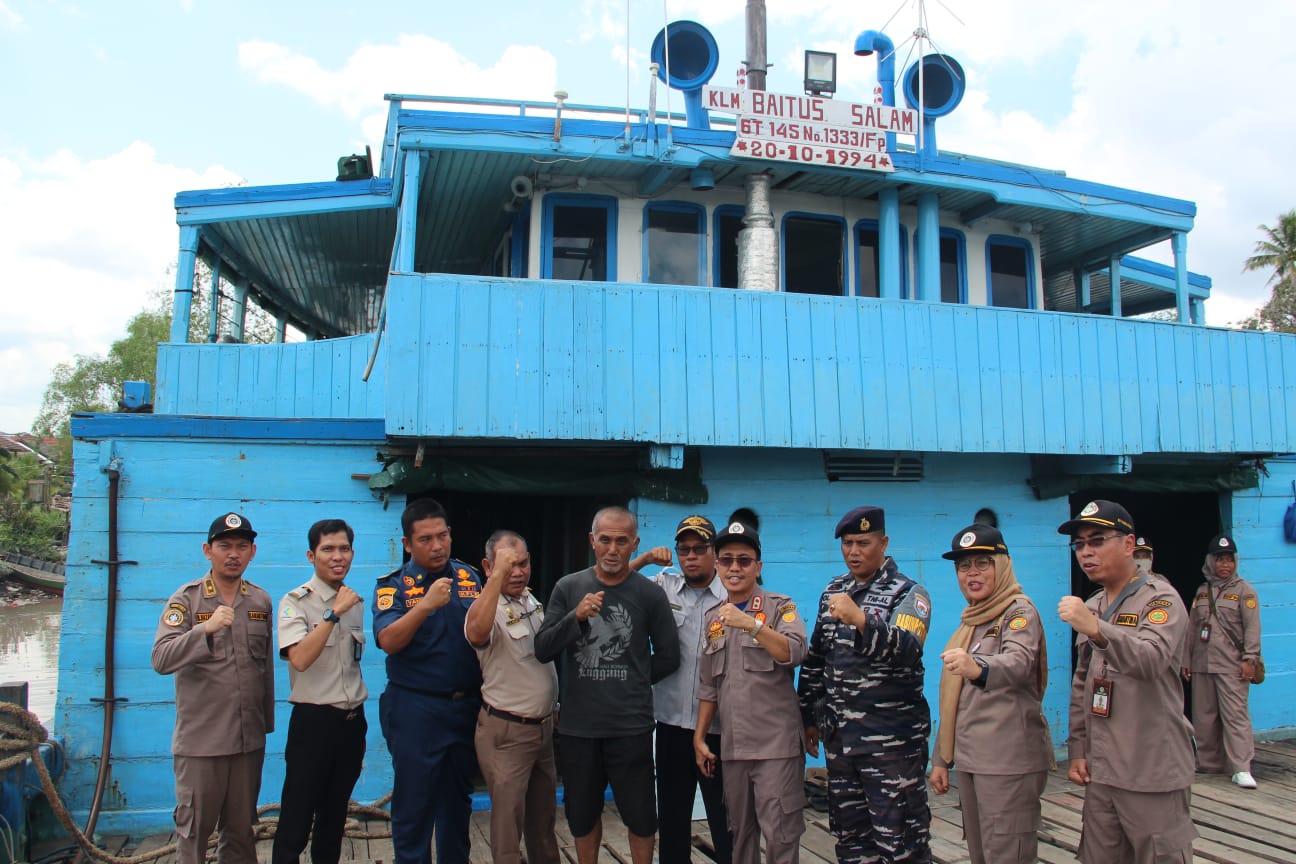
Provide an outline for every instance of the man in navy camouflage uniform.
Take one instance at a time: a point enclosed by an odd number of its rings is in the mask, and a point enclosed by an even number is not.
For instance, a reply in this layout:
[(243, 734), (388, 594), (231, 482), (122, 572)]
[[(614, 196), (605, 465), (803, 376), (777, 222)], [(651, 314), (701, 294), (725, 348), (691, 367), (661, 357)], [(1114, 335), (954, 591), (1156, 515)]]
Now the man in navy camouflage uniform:
[(835, 526), (848, 572), (830, 581), (821, 598), (808, 652), (797, 688), (810, 756), (818, 756), (818, 741), (823, 740), (829, 775), (830, 826), (837, 839), (836, 852), (839, 864), (929, 864), (929, 812), (924, 776), (931, 714), (923, 693), (922, 652), (931, 612), (929, 593), (899, 572), (887, 551), (883, 509), (864, 505), (852, 510)]

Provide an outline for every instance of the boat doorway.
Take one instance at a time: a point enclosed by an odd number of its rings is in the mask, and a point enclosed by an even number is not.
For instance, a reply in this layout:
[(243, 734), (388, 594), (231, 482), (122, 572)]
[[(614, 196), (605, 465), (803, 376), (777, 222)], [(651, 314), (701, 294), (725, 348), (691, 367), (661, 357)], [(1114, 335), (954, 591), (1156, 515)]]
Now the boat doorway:
[(435, 498), (446, 509), (451, 530), (453, 556), (480, 569), (484, 555), (485, 542), (495, 530), (504, 529), (515, 531), (526, 539), (532, 559), (531, 591), (546, 605), (554, 585), (563, 575), (591, 566), (592, 560), (588, 535), (594, 514), (604, 506), (627, 503), (600, 496), (543, 496), (512, 493), (489, 493), (443, 490), (429, 490), (426, 494), (410, 495), (409, 502), (425, 497)]

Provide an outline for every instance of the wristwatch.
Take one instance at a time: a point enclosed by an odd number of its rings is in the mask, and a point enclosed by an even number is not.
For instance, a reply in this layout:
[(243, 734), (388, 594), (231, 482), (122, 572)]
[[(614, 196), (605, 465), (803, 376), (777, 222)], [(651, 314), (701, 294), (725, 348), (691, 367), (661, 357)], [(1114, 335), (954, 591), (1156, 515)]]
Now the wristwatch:
[(755, 640), (765, 625), (763, 621), (757, 620), (756, 624), (749, 632), (752, 638)]
[(335, 624), (339, 622), (340, 618), (333, 609), (329, 608), (322, 617), (323, 621)]

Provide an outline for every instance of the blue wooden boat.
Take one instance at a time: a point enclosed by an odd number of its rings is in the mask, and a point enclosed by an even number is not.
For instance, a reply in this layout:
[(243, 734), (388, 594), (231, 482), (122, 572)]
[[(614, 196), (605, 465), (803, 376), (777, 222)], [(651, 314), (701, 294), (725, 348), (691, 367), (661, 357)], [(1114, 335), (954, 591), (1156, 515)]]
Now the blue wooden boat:
[[(856, 103), (785, 93), (777, 99), (712, 83), (717, 48), (700, 24), (671, 26), (667, 83), (686, 92), (685, 116), (580, 105), (392, 95), (378, 164), (349, 158), (338, 181), (182, 192), (175, 199), (180, 249), (171, 341), (160, 346), (153, 412), (75, 417), (75, 482), (56, 727), (70, 759), (62, 791), (83, 818), (96, 795), (106, 689), (120, 700), (98, 827), (105, 831), (165, 830), (171, 819), (172, 681), (151, 671), (148, 650), (163, 602), (175, 585), (203, 573), (202, 532), (214, 514), (237, 509), (261, 531), (250, 578), (278, 597), (307, 578), (305, 528), (319, 517), (345, 517), (358, 532), (352, 581), (359, 589), (401, 563), (398, 511), (411, 496), (434, 495), (450, 510), (456, 556), (476, 561), (489, 531), (509, 526), (531, 539), (539, 594), (588, 561), (587, 526), (596, 507), (622, 501), (637, 510), (645, 543), (664, 543), (683, 514), (703, 511), (718, 521), (741, 505), (760, 514), (767, 580), (808, 607), (842, 564), (831, 532), (839, 515), (861, 502), (886, 506), (893, 557), (933, 594), (935, 640), (952, 630), (963, 604), (942, 550), (979, 511), (992, 510), (1014, 554), (1018, 576), (1045, 611), (1062, 595), (1086, 590), (1055, 527), (1093, 496), (1122, 500), (1158, 549), (1158, 567), (1185, 593), (1195, 588), (1207, 537), (1231, 531), (1264, 604), (1269, 680), (1251, 706), (1259, 730), (1294, 726), (1291, 547), (1280, 531), (1296, 469), (1296, 396), (1296, 336), (1204, 327), (1202, 309), (1212, 281), (1188, 269), (1193, 202), (938, 149), (939, 117), (956, 109), (962, 80), (950, 58), (928, 57), (899, 75), (885, 34), (861, 33), (854, 62), (878, 64), (879, 97)], [(187, 342), (197, 260), (237, 303), (233, 341)], [(1070, 631), (1048, 614), (1052, 683), (1044, 705), (1057, 741), (1065, 737)], [(375, 722), (357, 799), (374, 800), (390, 789), (390, 762)], [(288, 707), (286, 666), (279, 679), (280, 731), (271, 736), (262, 797), (277, 798)], [(240, 342), (243, 305), (251, 301), (277, 318), (274, 344)], [(364, 663), (372, 694), (384, 689), (382, 659), (372, 650)], [(1158, 264), (1136, 253), (1168, 242), (1174, 264)], [(110, 602), (114, 649), (101, 639)], [(1166, 309), (1175, 321), (1140, 317)]]

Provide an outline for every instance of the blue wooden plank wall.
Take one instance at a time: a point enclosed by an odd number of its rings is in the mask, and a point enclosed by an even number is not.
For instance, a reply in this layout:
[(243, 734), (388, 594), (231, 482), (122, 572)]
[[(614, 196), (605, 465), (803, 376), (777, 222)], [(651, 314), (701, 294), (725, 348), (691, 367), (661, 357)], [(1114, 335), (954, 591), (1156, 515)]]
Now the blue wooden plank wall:
[(637, 441), (702, 445), (963, 452), (1100, 454), (1296, 452), (1296, 336), (1240, 332), (1106, 317), (900, 301), (619, 284), (400, 275), (389, 281), (387, 433), (398, 436)]
[(1267, 461), (1268, 476), (1262, 475), (1259, 487), (1234, 494), (1232, 501), (1232, 531), (1239, 550), (1239, 573), (1255, 587), (1261, 604), (1262, 649), (1268, 676), (1264, 684), (1252, 689), (1250, 708), (1256, 729), (1270, 729), (1296, 725), (1296, 714), (1290, 689), (1296, 682), (1296, 578), (1296, 544), (1284, 541), (1282, 526), (1284, 514), (1296, 498), (1292, 487), (1296, 477), (1296, 456)]
[(329, 418), (375, 418), (384, 416), (386, 366), (382, 347), (368, 383), (360, 379), (374, 346), (374, 333), (352, 337), (283, 344), (159, 344), (155, 413), (211, 416)]
[[(347, 444), (156, 439), (113, 439), (75, 444), (74, 506), (61, 634), (59, 691), (54, 730), (67, 744), (70, 770), (60, 784), (66, 799), (82, 821), (91, 799), (102, 734), (102, 709), (89, 700), (103, 695), (103, 629), (107, 568), (88, 562), (107, 557), (107, 476), (99, 469), (100, 448), (108, 448), (123, 461), (119, 509), (120, 558), (140, 562), (120, 569), (116, 692), (130, 701), (119, 706), (115, 729), (111, 782), (100, 829), (112, 833), (169, 829), (174, 805), (170, 744), (174, 721), (174, 679), (154, 673), (150, 660), (151, 642), (165, 601), (176, 587), (207, 572), (201, 548), (210, 520), (229, 509), (245, 513), (259, 533), (256, 556), (247, 577), (267, 590), (275, 600), (309, 578), (306, 531), (313, 520), (329, 517), (344, 517), (357, 531), (357, 553), (350, 580), (362, 594), (401, 561), (399, 507), (386, 510), (351, 473), (373, 472), (375, 442)], [(365, 770), (355, 794), (358, 800), (373, 801), (390, 789), (390, 762), (377, 721), (377, 696), (385, 682), (382, 651), (369, 643), (363, 669), (374, 693)], [(289, 717), (287, 665), (276, 660), (277, 730), (269, 740), (261, 801), (278, 801), (282, 783), (282, 755)]]

